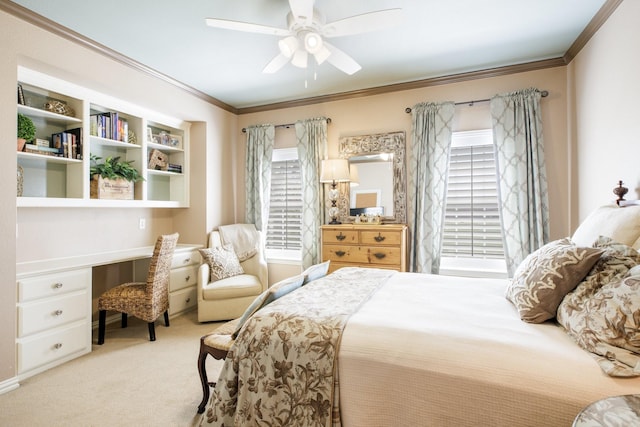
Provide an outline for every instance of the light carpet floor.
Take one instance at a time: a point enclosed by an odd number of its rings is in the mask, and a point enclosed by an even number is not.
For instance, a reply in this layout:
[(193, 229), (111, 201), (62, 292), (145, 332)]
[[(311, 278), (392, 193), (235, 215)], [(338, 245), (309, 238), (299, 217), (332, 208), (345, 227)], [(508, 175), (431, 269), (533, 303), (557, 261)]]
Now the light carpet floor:
[[(147, 324), (131, 317), (128, 327), (122, 330), (118, 323), (108, 324), (104, 346), (96, 345), (98, 332), (94, 330), (92, 352), (74, 360), (22, 381), (19, 388), (10, 392), (0, 395), (0, 426), (14, 427), (63, 426), (173, 426), (178, 427), (195, 425), (200, 418), (196, 411), (202, 397), (202, 391), (197, 368), (197, 361), (200, 337), (215, 329), (220, 323), (198, 323), (196, 311), (171, 319), (169, 328), (165, 327), (162, 319), (156, 322), (156, 342), (149, 342)], [(208, 357), (207, 370), (210, 379), (216, 379), (223, 364)]]

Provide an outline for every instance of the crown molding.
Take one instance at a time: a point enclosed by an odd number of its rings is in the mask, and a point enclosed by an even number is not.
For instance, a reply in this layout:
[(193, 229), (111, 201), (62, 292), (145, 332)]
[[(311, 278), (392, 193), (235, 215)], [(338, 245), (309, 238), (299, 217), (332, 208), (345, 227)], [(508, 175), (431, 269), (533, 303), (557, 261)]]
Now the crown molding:
[(582, 49), (596, 32), (603, 25), (622, 2), (624, 0), (607, 0), (604, 4), (577, 38), (567, 51), (563, 58), (568, 65)]
[(316, 104), (383, 94), (385, 93), (402, 91), (474, 80), (506, 75), (567, 65), (562, 57), (526, 63), (469, 72), (425, 79), (377, 87), (320, 96), (257, 106), (238, 108), (238, 115)]

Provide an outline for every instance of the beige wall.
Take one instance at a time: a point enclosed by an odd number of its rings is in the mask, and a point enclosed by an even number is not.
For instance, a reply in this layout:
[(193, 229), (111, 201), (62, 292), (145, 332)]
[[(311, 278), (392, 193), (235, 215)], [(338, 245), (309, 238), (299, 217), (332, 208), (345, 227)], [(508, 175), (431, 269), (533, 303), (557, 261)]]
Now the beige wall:
[(626, 199), (639, 199), (640, 195), (633, 191), (640, 186), (640, 54), (638, 43), (640, 36), (640, 1), (625, 0), (571, 63), (569, 73), (575, 89), (575, 114), (573, 121), (572, 140), (577, 161), (577, 194), (578, 218), (582, 219), (595, 208), (615, 200), (612, 190), (621, 179), (629, 189)]
[[(542, 100), (545, 149), (550, 186), (551, 236), (557, 238), (566, 236), (570, 233), (568, 195), (571, 191), (567, 119), (566, 66), (505, 76), (378, 95), (293, 108), (241, 115), (239, 119), (237, 131), (239, 155), (236, 182), (244, 182), (243, 163), (246, 137), (241, 132), (241, 128), (256, 124), (267, 123), (279, 124), (319, 116), (330, 117), (332, 121), (328, 127), (328, 157), (338, 157), (338, 141), (340, 137), (394, 131), (405, 131), (409, 143), (411, 138), (411, 115), (404, 112), (406, 108), (425, 101), (463, 101), (489, 98), (495, 94), (532, 86), (549, 91), (550, 95)], [(457, 131), (478, 129), (491, 127), (488, 103), (479, 103), (472, 107), (465, 105), (457, 106), (453, 129)], [(276, 145), (280, 136), (290, 135), (292, 130), (276, 129)], [(244, 200), (238, 200), (237, 212), (244, 213)]]
[[(71, 256), (93, 251), (114, 250), (150, 245), (160, 233), (176, 231), (181, 233), (180, 242), (205, 244), (207, 231), (217, 225), (234, 221), (235, 196), (223, 182), (223, 178), (232, 176), (237, 117), (161, 80), (135, 70), (22, 21), (0, 11), (0, 98), (0, 140), (0, 157), (6, 167), (0, 169), (0, 177), (2, 182), (0, 212), (1, 225), (0, 232), (4, 249), (0, 262), (0, 368), (0, 385), (16, 375), (15, 359), (16, 301), (15, 262), (47, 257)], [(17, 68), (19, 64), (167, 115), (193, 122), (191, 138), (191, 209), (174, 209), (16, 208), (15, 199), (15, 176), (16, 153), (14, 146), (16, 123), (16, 92)], [(142, 231), (137, 228), (138, 218), (147, 218), (147, 228)]]

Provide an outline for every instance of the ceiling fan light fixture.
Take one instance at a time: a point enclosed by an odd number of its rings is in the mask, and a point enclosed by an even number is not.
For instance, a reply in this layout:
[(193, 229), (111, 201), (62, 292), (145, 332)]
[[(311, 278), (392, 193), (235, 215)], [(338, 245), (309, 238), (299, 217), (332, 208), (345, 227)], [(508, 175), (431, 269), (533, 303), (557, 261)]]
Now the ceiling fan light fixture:
[(307, 51), (303, 49), (299, 49), (294, 52), (291, 62), (292, 64), (293, 65), (299, 68), (305, 68), (307, 67), (308, 55)]
[(311, 31), (304, 33), (304, 46), (307, 51), (312, 54), (316, 54), (321, 50), (323, 46), (323, 42), (322, 38), (318, 33)]
[(299, 45), (298, 39), (294, 36), (290, 36), (283, 39), (279, 40), (278, 45), (280, 50), (282, 54), (288, 58), (291, 58), (298, 49)]

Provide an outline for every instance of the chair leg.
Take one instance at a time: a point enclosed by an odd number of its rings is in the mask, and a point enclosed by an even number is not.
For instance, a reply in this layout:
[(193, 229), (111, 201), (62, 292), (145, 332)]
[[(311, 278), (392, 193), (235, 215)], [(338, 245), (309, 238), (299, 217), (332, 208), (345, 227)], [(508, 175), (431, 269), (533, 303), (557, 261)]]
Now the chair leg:
[(105, 337), (106, 315), (106, 310), (100, 310), (99, 313), (99, 320), (98, 341), (98, 345), (102, 345), (104, 342)]
[(148, 325), (149, 334), (150, 338), (150, 341), (154, 341), (156, 340), (155, 331), (155, 322), (149, 322)]
[(127, 321), (128, 321), (128, 317), (127, 313), (124, 313), (124, 311), (121, 315), (121, 328), (126, 328), (128, 324)]
[(168, 311), (167, 309), (164, 313), (164, 317), (165, 325), (167, 327), (171, 326), (170, 325)]
[(209, 386), (205, 365), (206, 367), (206, 358), (208, 354), (203, 345), (201, 340), (200, 352), (198, 359), (198, 369), (203, 391), (203, 397), (201, 403), (199, 404), (197, 412), (199, 413), (203, 413), (208, 402), (210, 394), (210, 384)]

